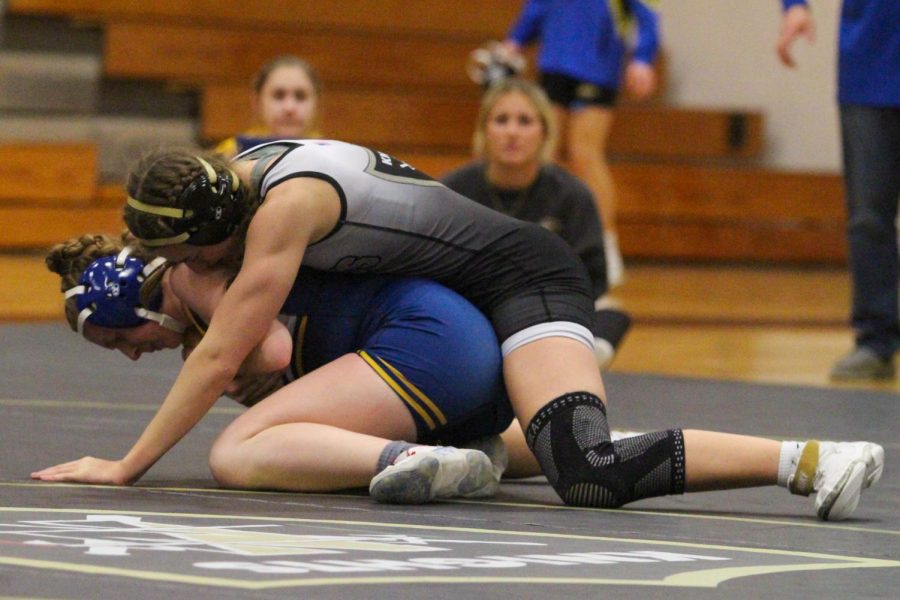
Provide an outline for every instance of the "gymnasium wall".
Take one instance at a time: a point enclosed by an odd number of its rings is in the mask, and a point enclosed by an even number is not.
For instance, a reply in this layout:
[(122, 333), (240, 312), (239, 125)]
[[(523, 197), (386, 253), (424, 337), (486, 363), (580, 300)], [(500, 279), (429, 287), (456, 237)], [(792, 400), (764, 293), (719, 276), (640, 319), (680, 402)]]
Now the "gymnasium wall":
[(765, 144), (761, 158), (765, 166), (775, 169), (836, 172), (840, 170), (839, 130), (836, 103), (836, 64), (837, 28), (841, 2), (814, 0), (811, 4), (817, 27), (816, 42), (811, 45), (802, 40), (795, 44), (794, 55), (799, 67), (792, 70), (782, 66), (774, 51), (781, 20), (780, 0), (668, 0), (660, 4), (664, 40), (669, 62), (668, 101), (677, 105), (723, 108), (732, 107), (751, 107), (765, 113)]

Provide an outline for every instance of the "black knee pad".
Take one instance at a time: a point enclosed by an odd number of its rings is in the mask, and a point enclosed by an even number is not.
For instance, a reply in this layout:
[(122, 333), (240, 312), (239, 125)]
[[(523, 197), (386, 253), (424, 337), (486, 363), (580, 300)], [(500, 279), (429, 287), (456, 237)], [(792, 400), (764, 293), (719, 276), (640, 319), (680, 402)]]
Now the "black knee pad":
[(576, 392), (563, 395), (541, 409), (532, 420), (527, 430), (526, 440), (552, 486), (568, 505), (613, 508), (641, 498), (670, 494), (679, 494), (684, 492), (684, 444), (681, 430), (659, 431), (611, 443), (605, 407), (598, 397), (588, 392)]

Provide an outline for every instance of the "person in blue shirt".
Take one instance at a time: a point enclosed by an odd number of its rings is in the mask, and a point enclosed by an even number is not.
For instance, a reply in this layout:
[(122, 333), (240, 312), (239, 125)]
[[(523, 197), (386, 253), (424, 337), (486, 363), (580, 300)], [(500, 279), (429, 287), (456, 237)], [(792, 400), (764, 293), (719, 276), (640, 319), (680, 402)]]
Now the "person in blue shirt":
[[(541, 83), (553, 103), (561, 134), (561, 150), (575, 174), (585, 181), (593, 193), (603, 225), (608, 278), (611, 287), (618, 285), (624, 277), (624, 266), (619, 248), (616, 230), (616, 196), (614, 184), (605, 155), (606, 144), (613, 121), (613, 112), (623, 75), (626, 89), (639, 100), (653, 93), (656, 87), (656, 75), (653, 65), (659, 45), (657, 2), (649, 0), (528, 0), (503, 45), (514, 57), (529, 43), (539, 42), (538, 66)], [(629, 42), (634, 25), (636, 29), (633, 45)]]
[[(900, 315), (898, 311), (898, 241), (897, 220), (900, 195), (900, 3), (895, 0), (843, 0), (839, 30), (838, 91), (846, 201), (848, 220), (849, 263), (852, 282), (852, 325), (855, 331), (855, 348), (834, 365), (830, 376), (836, 380), (873, 380), (892, 379), (895, 375), (894, 355), (900, 347)], [(789, 49), (799, 36), (812, 40), (816, 29), (806, 0), (783, 0), (784, 13), (777, 51), (782, 62), (792, 68), (795, 64)]]

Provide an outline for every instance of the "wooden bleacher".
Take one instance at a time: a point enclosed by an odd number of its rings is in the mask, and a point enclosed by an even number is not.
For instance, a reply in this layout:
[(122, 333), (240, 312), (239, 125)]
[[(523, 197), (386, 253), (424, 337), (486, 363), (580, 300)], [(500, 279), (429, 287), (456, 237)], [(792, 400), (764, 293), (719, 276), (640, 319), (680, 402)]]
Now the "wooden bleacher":
[[(440, 151), (469, 151), (478, 108), (478, 91), (470, 84), (468, 93), (452, 96), (424, 93), (414, 95), (403, 91), (355, 89), (330, 90), (323, 100), (327, 136), (396, 151), (405, 148), (433, 148)], [(752, 158), (758, 156), (762, 146), (762, 116), (757, 113), (647, 106), (624, 105), (618, 109), (609, 142), (609, 150), (612, 155), (666, 158)], [(249, 105), (250, 90), (246, 83), (238, 85), (210, 84), (203, 88), (201, 132), (208, 139), (220, 139), (247, 128), (252, 121)]]
[(76, 206), (89, 204), (96, 192), (97, 149), (92, 143), (33, 143), (16, 142), (12, 143), (0, 143), (0, 179), (4, 182), (0, 189), (0, 208), (23, 202), (34, 206), (50, 204), (61, 206)]
[(618, 224), (623, 253), (628, 256), (657, 259), (841, 263), (846, 260), (845, 223), (842, 181), (839, 175), (775, 172), (756, 168), (674, 164), (616, 163), (612, 168), (619, 194)]
[[(222, 81), (248, 82), (260, 65), (279, 54), (292, 53), (303, 56), (314, 64), (325, 82), (363, 86), (398, 86), (410, 88), (472, 88), (464, 70), (465, 58), (477, 43), (467, 39), (389, 35), (381, 33), (359, 33), (344, 31), (311, 32), (291, 31), (246, 31), (239, 29), (218, 29), (177, 24), (129, 23), (112, 22), (106, 26), (104, 71), (107, 76), (165, 80), (192, 84)], [(460, 57), (456, 61), (447, 57)]]
[(495, 38), (503, 33), (518, 13), (521, 4), (516, 0), (416, 0), (414, 11), (407, 0), (378, 0), (377, 6), (370, 0), (342, 0), (338, 2), (310, 2), (306, 0), (256, 0), (249, 11), (246, 4), (216, 0), (156, 0), (149, 2), (122, 0), (7, 0), (10, 13), (28, 15), (63, 16), (75, 19), (108, 22), (130, 21), (171, 23), (184, 22), (201, 25), (278, 29), (339, 29), (359, 31), (383, 31), (425, 34), (442, 33), (481, 39)]
[[(614, 162), (611, 167), (619, 195), (617, 218), (622, 249), (626, 256), (650, 259), (717, 261), (769, 261), (803, 263), (841, 264), (846, 260), (845, 224), (846, 220), (843, 198), (843, 184), (840, 176), (811, 173), (778, 172), (751, 167), (698, 164), (691, 165), (660, 162)], [(401, 151), (399, 157), (434, 177), (440, 177), (470, 160), (467, 154), (428, 154)]]
[(124, 230), (121, 207), (91, 207), (69, 208), (25, 207), (0, 207), (0, 227), (4, 232), (0, 249), (7, 250), (33, 249), (38, 250), (47, 248), (66, 239), (88, 232), (106, 232), (114, 234)]
[[(338, 3), (310, 3), (303, 0), (259, 0), (249, 12), (241, 4), (204, 0), (163, 0), (147, 3), (116, 0), (8, 0), (8, 11), (13, 14), (58, 16), (101, 24), (105, 32), (104, 73), (109, 77), (161, 81), (197, 89), (201, 99), (200, 132), (205, 144), (249, 127), (249, 79), (261, 63), (286, 52), (302, 55), (317, 67), (325, 83), (324, 122), (327, 136), (380, 147), (437, 176), (467, 160), (480, 90), (466, 76), (464, 65), (469, 52), (487, 39), (500, 39), (522, 4), (517, 0), (421, 0), (413, 12), (403, 0), (348, 0)], [(808, 262), (842, 262), (845, 258), (841, 188), (838, 177), (771, 172), (753, 166), (763, 147), (763, 116), (752, 110), (677, 109), (656, 103), (636, 105), (625, 102), (619, 107), (609, 146), (619, 193), (620, 240), (626, 256), (704, 260), (770, 260)], [(20, 169), (20, 192), (9, 188), (0, 199), (0, 227), (23, 222), (22, 230), (4, 237), (3, 247), (40, 247), (69, 235), (66, 228), (119, 230), (121, 189), (98, 186), (82, 169), (77, 190), (52, 186), (68, 168), (53, 166), (54, 171)], [(57, 165), (53, 149), (33, 149), (48, 154), (28, 164)], [(41, 200), (21, 194), (49, 184)], [(42, 179), (40, 187), (28, 181)]]
[(121, 201), (113, 205), (99, 201), (100, 189), (97, 184), (97, 148), (91, 143), (19, 143), (0, 144), (0, 178), (4, 182), (0, 190), (0, 250), (21, 249), (40, 249), (89, 230), (116, 232), (122, 230)]

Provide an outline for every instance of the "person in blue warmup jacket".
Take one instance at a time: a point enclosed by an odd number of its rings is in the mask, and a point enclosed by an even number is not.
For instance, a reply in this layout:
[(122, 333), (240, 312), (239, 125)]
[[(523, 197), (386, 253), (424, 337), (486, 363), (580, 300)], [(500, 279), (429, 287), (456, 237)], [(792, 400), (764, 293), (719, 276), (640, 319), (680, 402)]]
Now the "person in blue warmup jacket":
[[(830, 376), (836, 380), (873, 380), (892, 379), (895, 375), (894, 355), (900, 347), (900, 315), (898, 311), (898, 243), (897, 220), (900, 195), (900, 3), (895, 0), (843, 0), (839, 31), (838, 102), (840, 114), (845, 190), (848, 219), (849, 264), (852, 282), (852, 325), (855, 331), (855, 348), (834, 365)], [(791, 68), (795, 64), (790, 51), (793, 42), (801, 36), (813, 41), (815, 30), (810, 8), (805, 0), (783, 0), (784, 13), (777, 49), (781, 61)]]

